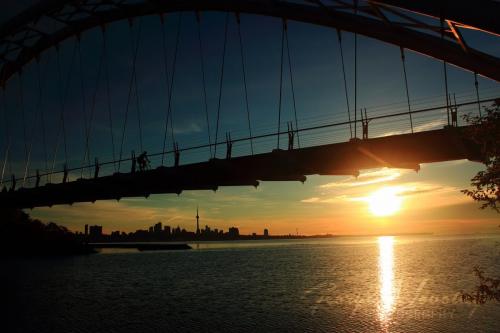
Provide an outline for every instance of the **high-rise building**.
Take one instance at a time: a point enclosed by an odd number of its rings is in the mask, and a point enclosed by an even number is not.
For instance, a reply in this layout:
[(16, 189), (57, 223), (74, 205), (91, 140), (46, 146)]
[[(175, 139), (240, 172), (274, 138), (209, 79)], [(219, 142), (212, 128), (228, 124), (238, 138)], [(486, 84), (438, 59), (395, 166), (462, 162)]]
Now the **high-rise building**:
[(88, 235), (88, 231), (89, 233), (88, 226), (89, 228), (88, 224), (85, 224), (85, 230), (84, 228), (85, 231), (84, 232), (86, 238)]
[(162, 229), (162, 224), (163, 223), (159, 222), (155, 224), (153, 230), (155, 234), (157, 234), (161, 233)]
[(230, 227), (228, 231), (228, 236), (231, 238), (235, 238), (239, 237), (239, 229), (236, 227)]
[(102, 236), (102, 226), (94, 225), (89, 227), (89, 237), (92, 238), (97, 238)]
[(264, 230), (264, 234), (263, 232), (264, 236), (264, 237), (268, 237), (269, 236), (269, 232), (267, 228), (265, 229)]
[(171, 232), (171, 230), (170, 226), (164, 226), (164, 231), (167, 236), (170, 236)]

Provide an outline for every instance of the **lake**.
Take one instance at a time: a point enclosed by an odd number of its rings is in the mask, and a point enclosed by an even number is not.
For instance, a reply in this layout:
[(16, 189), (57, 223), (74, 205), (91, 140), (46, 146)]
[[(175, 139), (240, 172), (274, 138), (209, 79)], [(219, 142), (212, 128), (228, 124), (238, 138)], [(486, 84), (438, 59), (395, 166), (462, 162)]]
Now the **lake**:
[(473, 289), (477, 281), (472, 272), (474, 266), (484, 267), (491, 276), (500, 278), (500, 236), (409, 236), (387, 237), (341, 237), (326, 239), (190, 243), (194, 250), (180, 251), (141, 252), (133, 250), (105, 249), (99, 254), (62, 258), (3, 259), (1, 278), (3, 301), (8, 309), (1, 312), (9, 332), (182, 332), (187, 331), (286, 332), (498, 332), (500, 325), (500, 304), (492, 303), (480, 306), (462, 302), (460, 291)]

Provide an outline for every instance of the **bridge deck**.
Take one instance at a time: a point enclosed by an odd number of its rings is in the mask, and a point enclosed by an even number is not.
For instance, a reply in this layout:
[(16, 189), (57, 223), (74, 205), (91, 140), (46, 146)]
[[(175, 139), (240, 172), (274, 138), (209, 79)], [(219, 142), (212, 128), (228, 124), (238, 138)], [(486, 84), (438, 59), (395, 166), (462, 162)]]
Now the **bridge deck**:
[(18, 190), (0, 193), (0, 206), (30, 208), (80, 202), (93, 202), (100, 200), (120, 199), (126, 197), (147, 197), (151, 194), (168, 193), (180, 193), (186, 190), (215, 190), (220, 186), (258, 186), (259, 181), (305, 181), (307, 175), (357, 175), (359, 170), (381, 167), (419, 169), (419, 164), (464, 159), (479, 160), (479, 149), (462, 135), (463, 128), (446, 128), (412, 134), (405, 134), (362, 140), (355, 139), (348, 142), (289, 150), (276, 150), (272, 152), (250, 156), (238, 157), (227, 160), (221, 159), (175, 167), (160, 167), (153, 170), (131, 173), (119, 173), (94, 179), (82, 179), (62, 184), (48, 184), (35, 188), (22, 188)]

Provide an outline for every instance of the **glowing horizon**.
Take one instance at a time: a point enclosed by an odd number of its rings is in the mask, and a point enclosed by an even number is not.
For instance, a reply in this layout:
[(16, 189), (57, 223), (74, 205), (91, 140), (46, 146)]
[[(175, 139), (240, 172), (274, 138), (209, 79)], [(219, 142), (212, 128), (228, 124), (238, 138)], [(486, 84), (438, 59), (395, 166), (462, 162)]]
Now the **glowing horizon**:
[[(101, 224), (105, 233), (117, 230), (128, 232), (143, 229), (160, 221), (164, 224), (195, 230), (196, 205), (200, 210), (200, 224), (226, 230), (231, 226), (237, 226), (242, 234), (261, 233), (265, 227), (272, 234), (295, 234), (297, 230), (304, 235), (320, 234), (351, 235), (385, 235), (409, 233), (498, 233), (498, 217), (494, 211), (478, 210), (478, 205), (461, 193), (460, 189), (468, 187), (468, 180), (480, 166), (471, 162), (449, 162), (423, 166), (419, 173), (400, 169), (379, 169), (363, 171), (358, 178), (346, 177), (312, 176), (303, 184), (296, 182), (264, 182), (257, 188), (222, 188), (215, 193), (211, 191), (187, 191), (179, 196), (167, 195), (155, 195), (148, 199), (140, 198), (117, 201), (99, 201), (94, 204), (79, 204), (36, 209), (27, 213), (46, 221), (53, 221), (66, 226), (71, 230), (82, 231), (85, 224)], [(404, 202), (404, 208), (391, 216), (376, 216), (371, 212), (367, 199), (371, 194), (385, 187), (398, 188), (397, 192)], [(442, 172), (447, 172), (447, 180), (440, 176)]]

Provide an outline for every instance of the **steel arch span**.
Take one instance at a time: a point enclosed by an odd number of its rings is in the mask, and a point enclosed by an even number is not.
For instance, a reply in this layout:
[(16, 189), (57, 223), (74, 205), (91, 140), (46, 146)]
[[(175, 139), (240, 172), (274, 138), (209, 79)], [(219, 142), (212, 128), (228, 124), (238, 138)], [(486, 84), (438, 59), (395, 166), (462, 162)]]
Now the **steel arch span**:
[[(500, 59), (496, 57), (469, 47), (461, 34), (459, 29), (471, 29), (483, 31), (498, 36), (500, 32), (497, 15), (500, 10), (500, 3), (489, 0), (481, 0), (458, 5), (450, 1), (423, 1), (418, 5), (396, 0), (363, 1), (315, 0), (294, 1), (290, 0), (150, 0), (138, 1), (116, 0), (43, 0), (0, 26), (0, 86), (5, 86), (6, 82), (27, 64), (38, 57), (46, 50), (66, 40), (90, 29), (108, 24), (112, 22), (141, 16), (162, 14), (180, 11), (221, 11), (268, 16), (314, 24), (360, 34), (432, 57), (500, 82)], [(436, 22), (429, 24), (428, 17), (433, 17)]]

